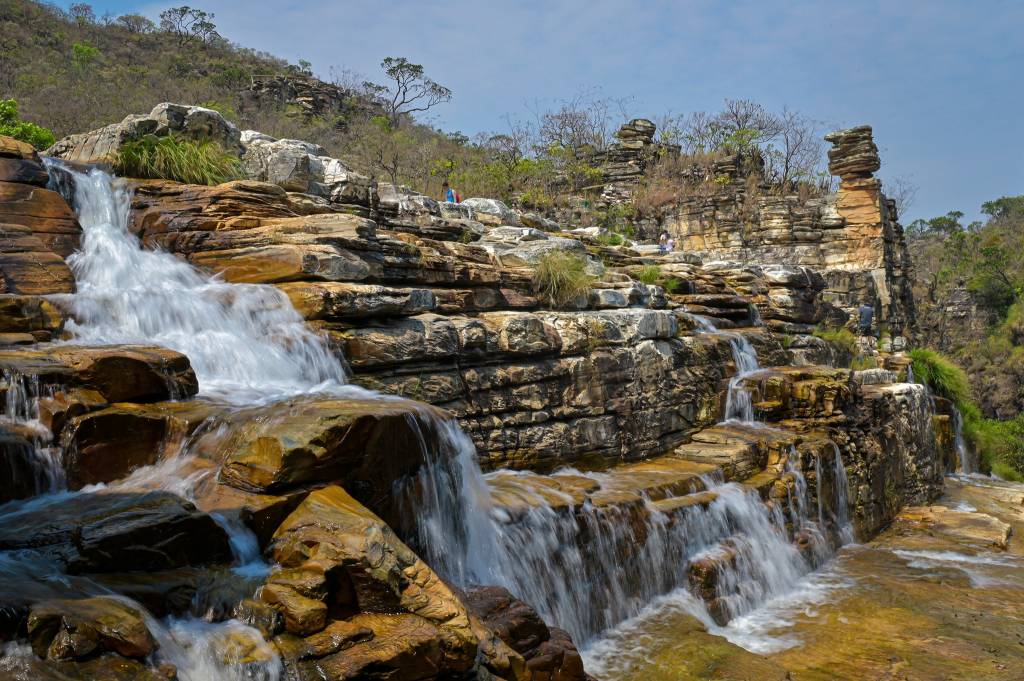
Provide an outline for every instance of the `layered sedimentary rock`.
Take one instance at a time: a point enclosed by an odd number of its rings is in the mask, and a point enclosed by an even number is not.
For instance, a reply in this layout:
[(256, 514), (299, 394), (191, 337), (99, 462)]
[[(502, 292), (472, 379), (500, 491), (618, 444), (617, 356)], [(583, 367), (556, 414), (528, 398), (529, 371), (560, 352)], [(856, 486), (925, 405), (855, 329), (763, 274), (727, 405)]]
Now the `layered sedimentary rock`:
[[(575, 644), (637, 613), (638, 607), (675, 588), (688, 585), (720, 623), (741, 610), (734, 604), (761, 586), (734, 580), (745, 534), (722, 515), (723, 500), (741, 501), (754, 518), (781, 518), (774, 545), (806, 568), (821, 564), (824, 542), (851, 523), (861, 537), (871, 536), (907, 503), (928, 504), (938, 492), (950, 438), (935, 438), (930, 400), (922, 387), (899, 382), (900, 361), (870, 373), (843, 368), (850, 357), (809, 331), (841, 316), (825, 276), (788, 258), (778, 263), (704, 262), (690, 254), (653, 255), (568, 233), (484, 199), (459, 210), (397, 187), (332, 176), (331, 159), (305, 143), (247, 135), (241, 153), (255, 179), (202, 188), (161, 181), (135, 181), (129, 228), (146, 248), (159, 247), (231, 283), (275, 285), (348, 366), (351, 382), (391, 395), (307, 394), (244, 407), (194, 397), (198, 385), (186, 357), (170, 351), (132, 346), (94, 348), (34, 343), (58, 335), (63, 314), (40, 296), (14, 294), (1, 300), (5, 327), (27, 345), (0, 351), (4, 413), (18, 422), (0, 432), (0, 453), (13, 463), (3, 499), (103, 483), (41, 501), (8, 509), (0, 533), (0, 552), (34, 548), (42, 561), (3, 595), (0, 635), (22, 639), (33, 621), (29, 670), (87, 676), (114, 665), (137, 678), (173, 678), (174, 669), (156, 669), (138, 613), (239, 620), (248, 633), (217, 645), (232, 665), (247, 666), (278, 657), (289, 679), (494, 678), (521, 681), (581, 681), (585, 677)], [(536, 264), (551, 251), (585, 258), (590, 290), (556, 306), (535, 279)], [(506, 589), (485, 586), (461, 591), (445, 551), (482, 559), (509, 537)], [(460, 532), (431, 534), (429, 523), (454, 517), (457, 526), (473, 521), (494, 523), (494, 544), (459, 545)], [(851, 183), (870, 171), (870, 149), (861, 135), (842, 142)], [(741, 392), (762, 424), (720, 420)], [(135, 600), (139, 607), (92, 599), (98, 586)], [(26, 475), (38, 471), (42, 452), (63, 484)], [(624, 141), (646, 149), (648, 127), (637, 124)], [(232, 570), (263, 555), (270, 571)], [(709, 647), (718, 640), (691, 622), (694, 638)], [(861, 227), (873, 219), (869, 211), (849, 209)], [(476, 452), (444, 418), (454, 415)], [(819, 535), (807, 524), (817, 502)], [(523, 548), (532, 539), (546, 547), (537, 554)], [(750, 662), (767, 679), (778, 670)]]
[(868, 125), (829, 134), (826, 139), (834, 145), (829, 154), (831, 173), (840, 177), (839, 191), (827, 197), (804, 200), (794, 195), (755, 195), (744, 183), (732, 183), (710, 197), (688, 198), (664, 225), (679, 238), (682, 248), (710, 258), (767, 264), (797, 264), (818, 269), (827, 280), (825, 299), (851, 312), (864, 302), (875, 306), (880, 321), (895, 335), (913, 336), (916, 322), (911, 289), (910, 258), (894, 204), (883, 195), (880, 181), (871, 175), (881, 165)]
[(679, 154), (678, 146), (667, 145), (654, 141), (656, 125), (648, 119), (634, 119), (622, 125), (616, 133), (617, 141), (609, 146), (607, 150), (591, 161), (601, 169), (603, 187), (601, 196), (604, 201), (613, 204), (623, 203), (631, 199), (633, 188), (640, 180), (648, 168), (660, 158), (668, 154)]
[[(63, 258), (70, 254), (79, 244), (80, 228), (74, 214), (58, 193), (45, 189), (50, 177), (32, 146), (0, 135), (0, 295), (10, 303), (11, 295), (32, 296), (73, 292), (74, 278)], [(16, 325), (0, 324), (0, 335), (13, 332)]]

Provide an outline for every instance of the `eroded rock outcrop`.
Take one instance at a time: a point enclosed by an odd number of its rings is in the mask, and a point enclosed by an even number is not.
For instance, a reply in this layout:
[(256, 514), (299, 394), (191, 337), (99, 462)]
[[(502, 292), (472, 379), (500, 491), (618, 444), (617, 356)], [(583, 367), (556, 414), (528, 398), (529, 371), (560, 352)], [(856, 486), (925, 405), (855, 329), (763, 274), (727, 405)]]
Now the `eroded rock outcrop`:
[(800, 265), (817, 269), (825, 279), (824, 299), (852, 313), (863, 301), (876, 307), (879, 321), (894, 335), (914, 336), (916, 321), (912, 295), (909, 253), (893, 202), (884, 196), (880, 181), (871, 175), (881, 166), (869, 125), (828, 134), (827, 138), (834, 146), (829, 152), (830, 172), (840, 177), (840, 187), (834, 195), (804, 200), (795, 195), (758, 195), (741, 182), (731, 184), (710, 196), (685, 199), (677, 211), (665, 221), (665, 227), (679, 238), (683, 248), (712, 258), (779, 265)]

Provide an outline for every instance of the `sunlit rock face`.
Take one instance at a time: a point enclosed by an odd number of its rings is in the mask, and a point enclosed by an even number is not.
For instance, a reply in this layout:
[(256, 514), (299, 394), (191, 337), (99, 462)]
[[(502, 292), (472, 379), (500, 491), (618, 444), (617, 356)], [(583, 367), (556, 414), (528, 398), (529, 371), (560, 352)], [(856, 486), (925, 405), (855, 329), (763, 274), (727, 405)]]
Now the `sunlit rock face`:
[(739, 180), (728, 184), (711, 197), (684, 200), (678, 211), (666, 221), (667, 228), (680, 239), (684, 249), (702, 254), (708, 259), (736, 260), (761, 264), (799, 264), (819, 270), (826, 280), (825, 299), (851, 312), (864, 301), (876, 307), (879, 317), (894, 333), (913, 337), (916, 321), (911, 290), (911, 262), (894, 203), (883, 195), (881, 182), (872, 175), (881, 165), (869, 125), (831, 133), (826, 138), (833, 146), (829, 153), (829, 171), (840, 178), (838, 190), (828, 197), (805, 200), (795, 195), (763, 195), (754, 193)]

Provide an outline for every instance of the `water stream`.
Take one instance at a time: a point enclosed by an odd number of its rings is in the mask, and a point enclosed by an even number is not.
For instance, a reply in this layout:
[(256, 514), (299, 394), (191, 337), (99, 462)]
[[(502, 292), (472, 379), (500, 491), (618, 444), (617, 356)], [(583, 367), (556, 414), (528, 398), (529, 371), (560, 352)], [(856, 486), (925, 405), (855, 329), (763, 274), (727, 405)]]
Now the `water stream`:
[[(707, 625), (739, 620), (765, 602), (793, 590), (831, 551), (824, 509), (817, 518), (808, 517), (806, 482), (795, 460), (787, 462), (794, 491), (786, 508), (765, 505), (756, 491), (714, 476), (702, 480), (706, 497), (670, 511), (645, 495), (639, 504), (575, 504), (571, 495), (535, 494), (524, 484), (516, 514), (494, 503), (491, 485), (523, 475), (503, 470), (483, 476), (472, 443), (453, 421), (435, 422), (442, 443), (417, 479), (419, 549), (442, 576), (457, 584), (501, 584), (534, 606), (550, 623), (568, 630), (579, 643), (597, 645), (661, 599), (684, 600)], [(171, 254), (143, 249), (128, 229), (129, 196), (123, 184), (97, 169), (84, 174), (49, 160), (47, 166), (77, 210), (83, 230), (83, 248), (69, 259), (80, 291), (68, 300), (75, 320), (68, 325), (76, 342), (96, 344), (135, 343), (163, 345), (188, 355), (199, 379), (201, 395), (240, 406), (311, 393), (366, 396), (368, 392), (346, 386), (342, 365), (319, 336), (311, 332), (283, 294), (270, 286), (229, 284), (202, 273)], [(166, 644), (162, 657), (178, 666), (181, 681), (233, 679), (239, 668), (215, 657), (216, 638), (240, 623), (193, 619), (156, 622), (156, 632)], [(200, 475), (188, 466), (187, 445), (179, 456), (137, 471), (112, 487), (147, 489), (157, 487), (190, 497)], [(741, 334), (729, 334), (737, 371), (729, 383), (725, 420), (754, 423), (753, 406), (741, 380), (760, 369), (755, 350)], [(239, 574), (258, 574), (264, 569), (253, 534), (239, 523), (217, 517), (230, 536)], [(836, 451), (833, 524), (847, 525), (845, 471)], [(31, 387), (25, 386), (26, 398), (10, 401), (8, 417), (29, 425), (33, 420)], [(696, 564), (712, 565), (712, 592), (699, 599), (689, 569)], [(246, 678), (274, 681), (280, 677), (280, 662), (272, 656), (248, 669)], [(63, 483), (55, 479), (42, 489), (56, 495), (97, 493), (101, 488), (59, 493)], [(796, 534), (812, 537), (810, 551), (797, 548)], [(600, 485), (604, 474), (585, 474)], [(20, 508), (14, 504), (0, 509), (0, 515)], [(575, 470), (556, 475), (580, 477)]]

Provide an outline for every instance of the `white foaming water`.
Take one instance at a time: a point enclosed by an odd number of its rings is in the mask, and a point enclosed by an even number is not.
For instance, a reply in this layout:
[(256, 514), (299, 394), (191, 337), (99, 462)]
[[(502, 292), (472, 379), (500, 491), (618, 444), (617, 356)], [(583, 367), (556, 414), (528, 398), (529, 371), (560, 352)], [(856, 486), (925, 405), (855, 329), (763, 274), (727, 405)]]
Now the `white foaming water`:
[[(719, 331), (710, 319), (700, 315), (690, 314), (689, 316), (695, 321), (698, 331), (704, 333), (718, 333), (724, 335), (729, 341), (734, 361), (736, 372), (729, 382), (725, 412), (725, 420), (747, 423), (756, 422), (750, 392), (742, 385), (745, 379), (761, 370), (755, 349), (743, 334)], [(757, 307), (751, 306), (755, 313)], [(755, 321), (760, 322), (759, 315)]]
[(74, 320), (67, 324), (77, 342), (100, 344), (139, 343), (165, 346), (187, 355), (198, 377), (201, 393), (239, 404), (325, 390), (345, 383), (343, 367), (321, 338), (310, 331), (284, 294), (272, 286), (226, 283), (200, 272), (176, 256), (160, 251), (144, 250), (128, 229), (130, 196), (123, 183), (96, 168), (85, 173), (74, 170), (57, 161), (45, 159), (53, 177), (73, 179), (59, 186), (76, 209), (83, 232), (82, 248), (68, 259), (77, 281), (78, 292), (70, 297)]
[[(573, 505), (571, 497), (546, 488), (542, 496), (527, 486), (516, 487), (515, 478), (530, 475), (501, 470), (483, 477), (476, 463), (472, 442), (453, 426), (445, 435), (447, 450), (456, 456), (422, 468), (418, 482), (418, 542), (428, 561), (443, 576), (457, 584), (499, 584), (535, 607), (547, 621), (568, 631), (579, 644), (585, 644), (607, 630), (636, 615), (657, 598), (689, 584), (689, 567), (694, 561), (716, 557), (715, 601), (723, 621), (748, 613), (769, 598), (785, 593), (830, 554), (830, 544), (806, 514), (806, 484), (798, 470), (794, 473), (799, 491), (784, 510), (783, 504), (768, 508), (754, 490), (708, 477), (703, 486), (715, 496), (709, 503), (693, 505), (665, 514), (652, 505)], [(510, 512), (493, 508), (486, 478), (501, 479), (523, 501)], [(803, 533), (812, 545), (807, 557), (793, 543), (791, 529)], [(599, 483), (601, 474), (586, 474)]]
[(14, 479), (28, 473), (31, 477), (31, 486), (36, 494), (59, 491), (66, 486), (66, 478), (62, 463), (61, 449), (53, 441), (53, 436), (49, 429), (40, 422), (39, 401), (44, 395), (37, 376), (23, 376), (16, 372), (5, 371), (0, 378), (4, 387), (4, 410), (0, 417), (0, 425), (9, 425), (13, 431), (22, 435), (30, 444), (30, 451), (26, 451), (26, 462), (31, 470), (25, 471), (13, 460), (7, 460), (13, 482), (17, 484), (23, 481)]
[(963, 419), (960, 411), (954, 404), (952, 417), (954, 428), (955, 437), (954, 441), (959, 461), (961, 473), (967, 475), (977, 472), (963, 433)]

